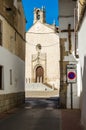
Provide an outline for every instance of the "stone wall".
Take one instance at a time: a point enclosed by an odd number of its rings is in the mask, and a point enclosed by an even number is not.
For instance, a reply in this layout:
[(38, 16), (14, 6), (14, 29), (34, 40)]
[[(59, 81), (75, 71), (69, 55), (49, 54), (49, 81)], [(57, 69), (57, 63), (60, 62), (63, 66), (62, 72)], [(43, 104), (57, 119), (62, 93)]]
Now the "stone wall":
[(25, 60), (25, 43), (21, 36), (13, 29), (14, 28), (10, 26), (5, 19), (1, 17), (2, 22), (3, 22), (2, 26), (3, 30), (2, 41), (3, 41), (2, 46), (7, 49), (12, 53), (19, 57), (23, 60)]
[(25, 60), (25, 20), (24, 16), (21, 2), (18, 2), (18, 8), (15, 7), (13, 3), (13, 0), (10, 1), (6, 0), (1, 0), (0, 3), (0, 19), (2, 23), (2, 46), (7, 49), (14, 54), (23, 60)]
[(4, 94), (0, 95), (0, 113), (5, 111), (9, 111), (8, 110), (13, 108), (19, 105), (24, 103), (25, 93), (24, 92), (20, 92), (18, 93)]
[(66, 38), (62, 38), (61, 40), (60, 38), (60, 59), (61, 57), (60, 66), (60, 105), (62, 108), (66, 108), (67, 92), (67, 88), (66, 75), (66, 67), (68, 63), (69, 65), (69, 61), (64, 61), (64, 57), (68, 55), (68, 51), (66, 51), (65, 44), (65, 42), (68, 40)]
[(25, 19), (22, 6), (22, 3), (18, 1), (17, 4), (17, 8), (14, 4), (14, 0), (9, 0), (11, 1), (7, 0), (0, 0), (0, 13), (12, 27), (15, 29), (24, 37), (24, 31), (21, 31), (25, 29)]

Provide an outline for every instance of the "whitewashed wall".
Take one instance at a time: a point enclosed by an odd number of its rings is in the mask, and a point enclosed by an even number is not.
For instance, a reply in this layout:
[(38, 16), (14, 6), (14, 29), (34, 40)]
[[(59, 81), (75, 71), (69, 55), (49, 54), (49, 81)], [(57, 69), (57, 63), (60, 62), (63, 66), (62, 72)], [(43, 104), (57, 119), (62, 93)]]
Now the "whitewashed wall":
[[(24, 78), (25, 64), (21, 59), (11, 53), (7, 50), (1, 46), (0, 47), (0, 65), (3, 66), (3, 90), (0, 90), (0, 94), (13, 93), (19, 92), (23, 92), (24, 90)], [(12, 71), (12, 85), (10, 85), (10, 68)]]
[[(74, 29), (74, 9), (76, 5), (76, 2), (75, 2), (71, 0), (67, 0), (63, 1), (65, 0), (60, 0), (59, 3), (59, 10), (60, 8), (59, 14), (60, 18), (59, 16), (59, 24), (60, 30), (68, 30), (68, 24), (71, 24), (71, 29)], [(78, 68), (77, 66), (77, 84), (73, 84), (73, 94), (72, 92), (73, 98), (73, 108), (79, 108), (80, 106), (79, 102), (80, 90), (80, 79), (79, 81), (80, 72), (78, 70), (79, 66), (78, 62), (75, 57), (74, 55), (75, 45), (75, 41), (74, 32), (71, 32), (71, 38), (72, 50), (72, 54), (68, 54), (68, 56), (64, 56), (64, 61), (69, 61), (69, 64), (77, 64)], [(60, 38), (65, 38), (68, 40), (66, 41), (64, 47), (65, 45), (65, 51), (69, 51), (69, 45), (68, 36), (68, 32), (63, 32), (65, 33), (60, 33)], [(70, 85), (70, 83), (67, 87), (67, 108), (71, 108), (71, 96), (70, 91), (71, 93)]]
[(83, 22), (79, 31), (78, 36), (78, 43), (79, 49), (80, 63), (81, 74), (82, 78), (81, 76), (82, 80), (82, 94), (81, 92), (82, 96), (81, 95), (82, 98), (81, 103), (82, 117), (82, 122), (86, 129), (86, 11), (83, 19)]
[[(68, 28), (68, 24), (71, 24), (71, 29), (74, 29), (74, 14), (75, 2), (71, 0), (67, 0), (63, 1), (65, 0), (60, 0), (59, 3), (59, 24), (60, 30), (67, 30)], [(66, 47), (67, 52), (68, 50), (69, 45), (68, 42), (68, 33), (64, 32), (66, 33), (60, 33), (60, 38), (67, 38), (67, 41), (65, 45)], [(72, 49), (73, 51), (75, 47), (74, 42), (75, 42), (74, 38), (74, 34), (75, 33), (71, 32), (71, 37)]]

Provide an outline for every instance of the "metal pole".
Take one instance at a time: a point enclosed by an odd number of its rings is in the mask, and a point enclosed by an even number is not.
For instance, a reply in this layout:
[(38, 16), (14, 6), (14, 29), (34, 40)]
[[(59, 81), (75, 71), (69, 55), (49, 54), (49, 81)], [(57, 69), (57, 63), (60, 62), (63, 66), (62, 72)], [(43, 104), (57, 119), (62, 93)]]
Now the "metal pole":
[(71, 92), (71, 109), (73, 109), (73, 94), (72, 83), (70, 84), (71, 90), (70, 88)]

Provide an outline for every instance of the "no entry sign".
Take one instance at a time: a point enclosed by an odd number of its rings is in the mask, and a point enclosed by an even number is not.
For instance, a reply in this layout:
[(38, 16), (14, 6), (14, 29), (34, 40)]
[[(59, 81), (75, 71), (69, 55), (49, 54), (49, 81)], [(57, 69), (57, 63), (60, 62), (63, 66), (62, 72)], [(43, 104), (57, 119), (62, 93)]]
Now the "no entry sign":
[(74, 65), (68, 65), (67, 68), (67, 83), (76, 83), (77, 76), (76, 75), (76, 65), (72, 64)]

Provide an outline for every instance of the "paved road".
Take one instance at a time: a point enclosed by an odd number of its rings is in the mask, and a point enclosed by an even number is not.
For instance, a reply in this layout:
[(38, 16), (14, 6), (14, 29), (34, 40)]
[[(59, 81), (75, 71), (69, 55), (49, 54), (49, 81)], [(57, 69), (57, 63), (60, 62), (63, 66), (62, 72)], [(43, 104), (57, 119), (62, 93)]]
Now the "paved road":
[(58, 108), (57, 110), (58, 105), (57, 103), (57, 99), (38, 99), (40, 100), (36, 99), (32, 100), (33, 99), (28, 99), (30, 100), (26, 100), (26, 104), (20, 108), (11, 112), (10, 112), (0, 119), (0, 130), (61, 130), (61, 112)]

